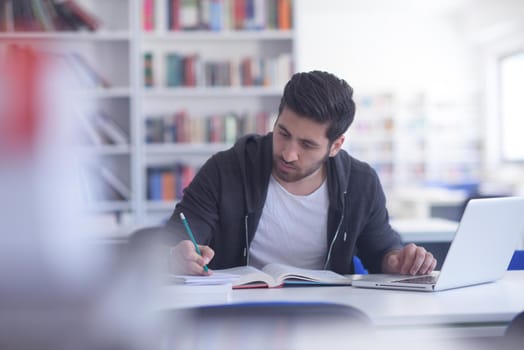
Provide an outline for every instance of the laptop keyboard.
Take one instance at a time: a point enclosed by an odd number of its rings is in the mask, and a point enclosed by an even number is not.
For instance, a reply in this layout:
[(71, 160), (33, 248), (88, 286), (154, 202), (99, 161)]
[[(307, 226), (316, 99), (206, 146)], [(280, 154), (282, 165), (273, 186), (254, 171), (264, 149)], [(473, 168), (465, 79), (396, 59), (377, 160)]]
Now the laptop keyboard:
[(392, 281), (395, 283), (406, 283), (425, 284), (432, 284), (436, 283), (436, 276), (430, 275), (426, 276), (424, 276), (408, 278)]

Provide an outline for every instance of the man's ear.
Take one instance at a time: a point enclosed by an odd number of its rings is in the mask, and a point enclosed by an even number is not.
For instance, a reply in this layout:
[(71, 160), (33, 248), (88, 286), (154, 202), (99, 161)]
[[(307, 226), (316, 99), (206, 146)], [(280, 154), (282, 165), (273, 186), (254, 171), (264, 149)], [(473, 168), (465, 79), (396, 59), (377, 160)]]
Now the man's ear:
[(342, 135), (336, 139), (332, 144), (330, 148), (329, 155), (329, 157), (334, 157), (340, 150), (345, 140), (345, 136), (343, 135)]

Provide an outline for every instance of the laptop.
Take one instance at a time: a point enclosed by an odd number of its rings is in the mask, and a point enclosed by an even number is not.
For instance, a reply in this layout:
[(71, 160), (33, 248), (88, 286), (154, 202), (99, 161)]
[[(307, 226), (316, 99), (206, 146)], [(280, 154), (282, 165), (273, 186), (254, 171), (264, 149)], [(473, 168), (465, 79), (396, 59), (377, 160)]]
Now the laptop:
[(468, 202), (461, 220), (440, 271), (434, 271), (431, 275), (414, 276), (377, 274), (363, 275), (353, 279), (352, 286), (357, 287), (420, 291), (437, 291), (480, 284), (494, 281), (503, 277), (519, 241), (524, 235), (524, 197), (500, 197), (498, 198), (473, 199)]

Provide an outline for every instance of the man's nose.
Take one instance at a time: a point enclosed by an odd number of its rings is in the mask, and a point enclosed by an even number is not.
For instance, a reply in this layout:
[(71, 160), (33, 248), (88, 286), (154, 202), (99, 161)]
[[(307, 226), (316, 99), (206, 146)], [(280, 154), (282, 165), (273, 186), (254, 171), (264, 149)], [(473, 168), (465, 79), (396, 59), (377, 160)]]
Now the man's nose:
[(298, 160), (298, 153), (296, 149), (296, 146), (293, 145), (293, 143), (289, 143), (284, 149), (282, 153), (282, 157), (284, 160), (284, 161), (288, 163)]

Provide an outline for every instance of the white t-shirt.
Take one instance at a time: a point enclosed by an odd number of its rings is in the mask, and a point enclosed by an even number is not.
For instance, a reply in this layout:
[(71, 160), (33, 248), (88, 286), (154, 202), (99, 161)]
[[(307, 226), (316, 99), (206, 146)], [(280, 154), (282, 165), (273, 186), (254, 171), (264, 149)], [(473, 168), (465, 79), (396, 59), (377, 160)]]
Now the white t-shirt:
[(269, 263), (278, 262), (302, 268), (315, 269), (323, 269), (328, 249), (326, 235), (327, 225), (328, 197), (326, 180), (315, 192), (305, 196), (291, 194), (284, 188), (271, 176), (266, 200), (257, 230), (249, 249), (249, 259), (248, 264), (258, 268), (262, 267)]

